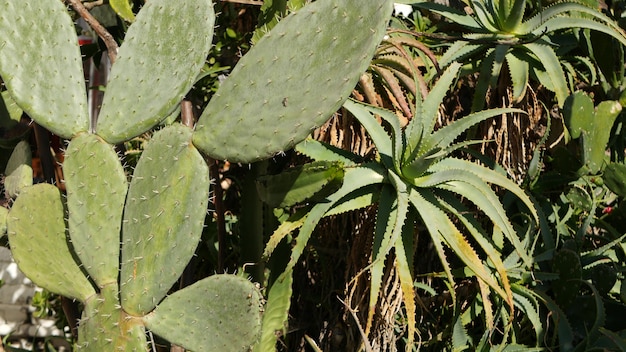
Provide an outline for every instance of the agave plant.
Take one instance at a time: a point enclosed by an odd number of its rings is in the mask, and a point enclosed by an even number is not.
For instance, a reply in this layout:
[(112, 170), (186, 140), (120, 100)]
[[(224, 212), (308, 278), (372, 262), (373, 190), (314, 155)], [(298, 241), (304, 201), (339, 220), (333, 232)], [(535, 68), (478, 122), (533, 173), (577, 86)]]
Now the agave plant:
[[(504, 208), (489, 184), (496, 185), (514, 194), (536, 215), (532, 202), (517, 185), (505, 176), (487, 167), (451, 156), (452, 152), (471, 142), (454, 143), (458, 136), (476, 123), (497, 115), (520, 111), (515, 109), (493, 109), (472, 114), (435, 131), (439, 106), (462, 65), (455, 63), (448, 66), (425, 100), (418, 99), (415, 116), (404, 129), (400, 127), (398, 117), (391, 111), (349, 100), (343, 106), (356, 117), (369, 133), (378, 151), (378, 159), (374, 162), (361, 163), (358, 156), (313, 140), (304, 141), (295, 148), (318, 163), (327, 162), (326, 168), (316, 170), (305, 177), (305, 170), (291, 171), (292, 181), (286, 182), (286, 174), (277, 175), (275, 184), (297, 184), (301, 192), (306, 179), (311, 180), (309, 194), (319, 194), (320, 190), (333, 191), (323, 201), (313, 205), (306, 214), (298, 213), (283, 223), (274, 233), (267, 245), (265, 255), (269, 257), (277, 244), (290, 233), (299, 228), (299, 232), (287, 267), (270, 289), (263, 331), (275, 331), (284, 327), (289, 307), (293, 269), (303, 252), (316, 225), (323, 217), (365, 207), (375, 203), (379, 204), (370, 266), (371, 285), (368, 316), (364, 336), (369, 334), (377, 301), (381, 291), (385, 260), (392, 250), (395, 254), (394, 264), (399, 275), (408, 321), (408, 346), (412, 346), (416, 332), (416, 297), (412, 272), (414, 219), (423, 224), (429, 233), (450, 284), (455, 279), (450, 262), (446, 255), (447, 249), (455, 253), (478, 283), (483, 297), (485, 316), (489, 329), (495, 328), (494, 316), (489, 296), (496, 299), (511, 312), (515, 305), (507, 271), (514, 264), (508, 263), (506, 267), (501, 258), (503, 248), (492, 241), (491, 236), (506, 238), (513, 249), (514, 260), (520, 267), (531, 267), (528, 245), (521, 240), (511, 224)], [(460, 198), (470, 201), (491, 220), (493, 227), (491, 235), (473, 220)], [(268, 187), (269, 178), (265, 178), (262, 189), (267, 197), (269, 192), (278, 192), (280, 187)], [(390, 135), (378, 121), (377, 115), (390, 127)], [(337, 165), (343, 166), (343, 173), (336, 172)], [(274, 195), (275, 199), (287, 199), (286, 194), (281, 196)], [(338, 188), (331, 189), (337, 186), (337, 177), (343, 181)], [(327, 176), (327, 182), (321, 182), (323, 173)], [(275, 336), (265, 336), (272, 342)]]
[(527, 0), (499, 0), (495, 1), (473, 0), (469, 2), (472, 11), (461, 12), (453, 8), (431, 2), (421, 2), (414, 5), (434, 12), (463, 27), (467, 31), (452, 44), (439, 61), (440, 65), (444, 67), (456, 61), (462, 61), (472, 57), (480, 59), (480, 75), (472, 107), (475, 112), (483, 107), (485, 94), (490, 86), (495, 86), (505, 64), (513, 87), (513, 100), (518, 101), (524, 97), (530, 75), (534, 74), (545, 87), (554, 92), (561, 107), (568, 95), (567, 78), (554, 47), (554, 37), (560, 31), (575, 28), (584, 28), (605, 33), (615, 38), (626, 46), (626, 34), (616, 23), (598, 10), (574, 1), (558, 2), (543, 9), (529, 18), (524, 17), (527, 4)]

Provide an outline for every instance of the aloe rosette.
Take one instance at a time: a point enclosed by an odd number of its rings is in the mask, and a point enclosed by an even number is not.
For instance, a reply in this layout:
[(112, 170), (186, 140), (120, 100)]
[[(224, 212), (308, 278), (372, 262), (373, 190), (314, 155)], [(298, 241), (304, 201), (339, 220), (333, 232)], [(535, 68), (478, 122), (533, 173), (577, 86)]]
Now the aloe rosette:
[(559, 57), (555, 50), (552, 38), (558, 31), (576, 28), (583, 28), (604, 33), (618, 40), (622, 45), (626, 45), (626, 34), (617, 23), (594, 8), (576, 1), (566, 1), (556, 2), (542, 9), (532, 17), (524, 18), (527, 2), (523, 0), (502, 0), (494, 1), (474, 0), (469, 2), (472, 12), (462, 13), (452, 8), (432, 2), (421, 2), (414, 5), (438, 14), (463, 27), (462, 39), (453, 42), (438, 63), (444, 67), (456, 61), (462, 62), (471, 58), (481, 58), (480, 75), (472, 107), (475, 112), (483, 107), (485, 94), (490, 86), (495, 86), (504, 66), (508, 66), (508, 72), (513, 90), (513, 101), (519, 101), (524, 97), (530, 77), (534, 74), (544, 86), (555, 93), (559, 106), (563, 106), (569, 90), (566, 76)]
[[(478, 281), (484, 298), (495, 292), (510, 312), (514, 310), (514, 296), (509, 278), (510, 273), (501, 258), (501, 249), (493, 242), (492, 237), (503, 237), (512, 245), (516, 265), (527, 268), (532, 264), (530, 249), (520, 238), (508, 219), (503, 205), (490, 185), (495, 185), (512, 193), (528, 208), (536, 219), (536, 212), (532, 202), (520, 187), (504, 175), (482, 165), (452, 157), (450, 153), (472, 142), (454, 143), (458, 136), (472, 126), (490, 117), (520, 111), (515, 109), (492, 109), (469, 115), (437, 130), (435, 128), (439, 106), (460, 68), (460, 63), (450, 65), (434, 86), (426, 99), (418, 103), (416, 115), (403, 130), (393, 112), (349, 100), (344, 105), (359, 121), (369, 133), (379, 153), (379, 162), (359, 163), (359, 157), (315, 141), (308, 140), (298, 145), (297, 150), (319, 162), (341, 162), (345, 169), (342, 186), (303, 215), (299, 213), (286, 221), (275, 231), (267, 245), (265, 255), (270, 256), (276, 246), (287, 234), (299, 229), (287, 268), (270, 289), (264, 323), (278, 330), (287, 318), (293, 270), (303, 252), (316, 225), (323, 217), (368, 206), (375, 203), (379, 203), (371, 265), (367, 266), (371, 276), (370, 300), (365, 335), (369, 333), (378, 297), (381, 293), (382, 277), (386, 258), (393, 248), (409, 326), (407, 346), (411, 346), (417, 330), (416, 313), (416, 299), (411, 269), (414, 222), (419, 221), (427, 228), (449, 281), (453, 282), (454, 277), (450, 262), (446, 255), (446, 247), (455, 254)], [(493, 222), (493, 234), (489, 234), (467, 214), (467, 206), (460, 201), (461, 196), (472, 203)], [(494, 314), (486, 309), (486, 319), (493, 330)], [(378, 121), (377, 115), (389, 126), (391, 136)], [(492, 264), (487, 267), (485, 259)], [(265, 335), (261, 338), (272, 339)]]

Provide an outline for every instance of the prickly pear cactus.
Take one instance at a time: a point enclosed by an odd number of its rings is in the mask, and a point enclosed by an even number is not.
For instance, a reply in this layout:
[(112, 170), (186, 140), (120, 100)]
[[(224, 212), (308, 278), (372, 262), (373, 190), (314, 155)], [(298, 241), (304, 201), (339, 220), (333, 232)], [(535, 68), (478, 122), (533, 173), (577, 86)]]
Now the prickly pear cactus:
[(554, 272), (559, 275), (559, 279), (554, 281), (552, 287), (554, 291), (556, 301), (563, 307), (569, 307), (574, 301), (579, 294), (582, 275), (582, 267), (579, 256), (575, 251), (568, 249), (562, 249), (555, 254), (552, 265)]
[(582, 160), (592, 174), (598, 173), (607, 161), (605, 161), (605, 152), (609, 139), (611, 129), (617, 117), (622, 112), (622, 107), (620, 103), (616, 101), (604, 101), (594, 108), (593, 102), (590, 97), (583, 92), (579, 91), (569, 96), (564, 103), (563, 116), (571, 138), (576, 139), (580, 138), (582, 146)]
[[(64, 138), (70, 138), (82, 131), (87, 131), (89, 126), (83, 70), (79, 47), (73, 23), (62, 1), (30, 1), (0, 0), (0, 75), (15, 101), (26, 113), (47, 129)], [(63, 98), (58, 98), (61, 93)]]
[[(67, 196), (49, 184), (20, 185), (19, 194), (5, 221), (12, 252), (22, 271), (38, 285), (81, 302), (84, 307), (79, 325), (78, 349), (86, 351), (147, 351), (146, 330), (190, 350), (247, 351), (258, 341), (261, 325), (262, 299), (259, 289), (245, 278), (217, 274), (171, 294), (172, 288), (192, 256), (201, 236), (208, 203), (210, 182), (202, 151), (210, 156), (239, 161), (250, 161), (268, 157), (299, 142), (314, 128), (324, 122), (346, 99), (382, 37), (391, 9), (391, 1), (320, 0), (285, 18), (245, 56), (203, 114), (196, 130), (173, 122), (154, 134), (129, 179), (113, 146), (153, 128), (174, 111), (193, 84), (210, 49), (214, 20), (212, 0), (150, 0), (140, 11), (129, 30), (112, 70), (99, 119), (90, 122), (87, 112), (80, 55), (72, 22), (62, 1), (0, 0), (0, 72), (12, 97), (29, 116), (59, 136), (69, 139), (63, 166)], [(288, 192), (289, 199), (306, 199), (342, 181), (331, 164), (304, 180), (296, 195)], [(0, 230), (4, 227), (4, 215), (0, 220)]]
[[(240, 162), (249, 162), (270, 157), (292, 147), (325, 122), (345, 101), (370, 62), (377, 44), (382, 40), (392, 8), (391, 1), (371, 0), (351, 0), (333, 1), (327, 0), (314, 2), (284, 18), (269, 32), (240, 60), (230, 76), (222, 85), (201, 116), (194, 135), (194, 144), (201, 150), (214, 158)], [(231, 138), (241, 134), (241, 130), (250, 132), (245, 138)]]
[(30, 146), (27, 141), (20, 141), (15, 147), (7, 163), (4, 174), (5, 176), (4, 185), (7, 198), (15, 198), (19, 194), (21, 190), (33, 184), (32, 156)]

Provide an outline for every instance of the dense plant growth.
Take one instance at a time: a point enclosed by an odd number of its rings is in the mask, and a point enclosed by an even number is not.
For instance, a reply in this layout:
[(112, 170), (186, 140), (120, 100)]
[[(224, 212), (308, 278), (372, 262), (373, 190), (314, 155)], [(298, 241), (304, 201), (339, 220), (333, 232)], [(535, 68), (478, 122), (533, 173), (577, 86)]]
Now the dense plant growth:
[[(196, 351), (393, 351), (400, 350), (561, 351), (626, 350), (626, 284), (626, 216), (625, 113), (623, 2), (547, 2), (518, 0), (450, 2), (402, 1), (411, 14), (392, 17), (393, 1), (322, 0), (140, 1), (84, 2), (0, 0), (0, 142), (5, 200), (0, 210), (0, 233), (23, 272), (46, 291), (41, 307), (61, 303), (71, 331), (66, 337), (76, 349), (136, 351), (185, 348)], [(81, 53), (86, 61), (106, 53), (113, 62), (98, 115), (89, 118)], [(103, 41), (79, 48), (73, 21), (85, 18)], [(91, 18), (85, 7), (108, 12), (109, 20)]]

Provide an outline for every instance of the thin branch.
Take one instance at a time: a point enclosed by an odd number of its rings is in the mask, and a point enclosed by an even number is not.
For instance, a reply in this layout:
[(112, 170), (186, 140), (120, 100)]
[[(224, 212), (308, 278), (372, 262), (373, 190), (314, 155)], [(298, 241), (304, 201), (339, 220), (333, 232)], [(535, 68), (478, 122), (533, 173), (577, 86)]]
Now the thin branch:
[(86, 9), (90, 10), (98, 6), (100, 6), (104, 5), (104, 0), (98, 0), (96, 1), (88, 2), (84, 4), (82, 5), (84, 5)]
[(373, 352), (373, 350), (370, 344), (366, 334), (361, 325), (355, 310), (352, 308), (342, 300), (338, 298), (337, 298), (346, 308), (353, 318), (361, 335), (363, 339), (364, 348), (366, 352)]
[(181, 103), (181, 123), (186, 126), (190, 128), (193, 128), (195, 123), (195, 118), (193, 110), (193, 105), (191, 101), (186, 99), (184, 99)]
[(96, 20), (82, 3), (80, 0), (66, 0), (72, 7), (92, 28), (97, 34), (104, 42), (107, 48), (108, 56), (111, 63), (114, 63), (115, 61), (118, 49), (119, 48), (112, 35)]

